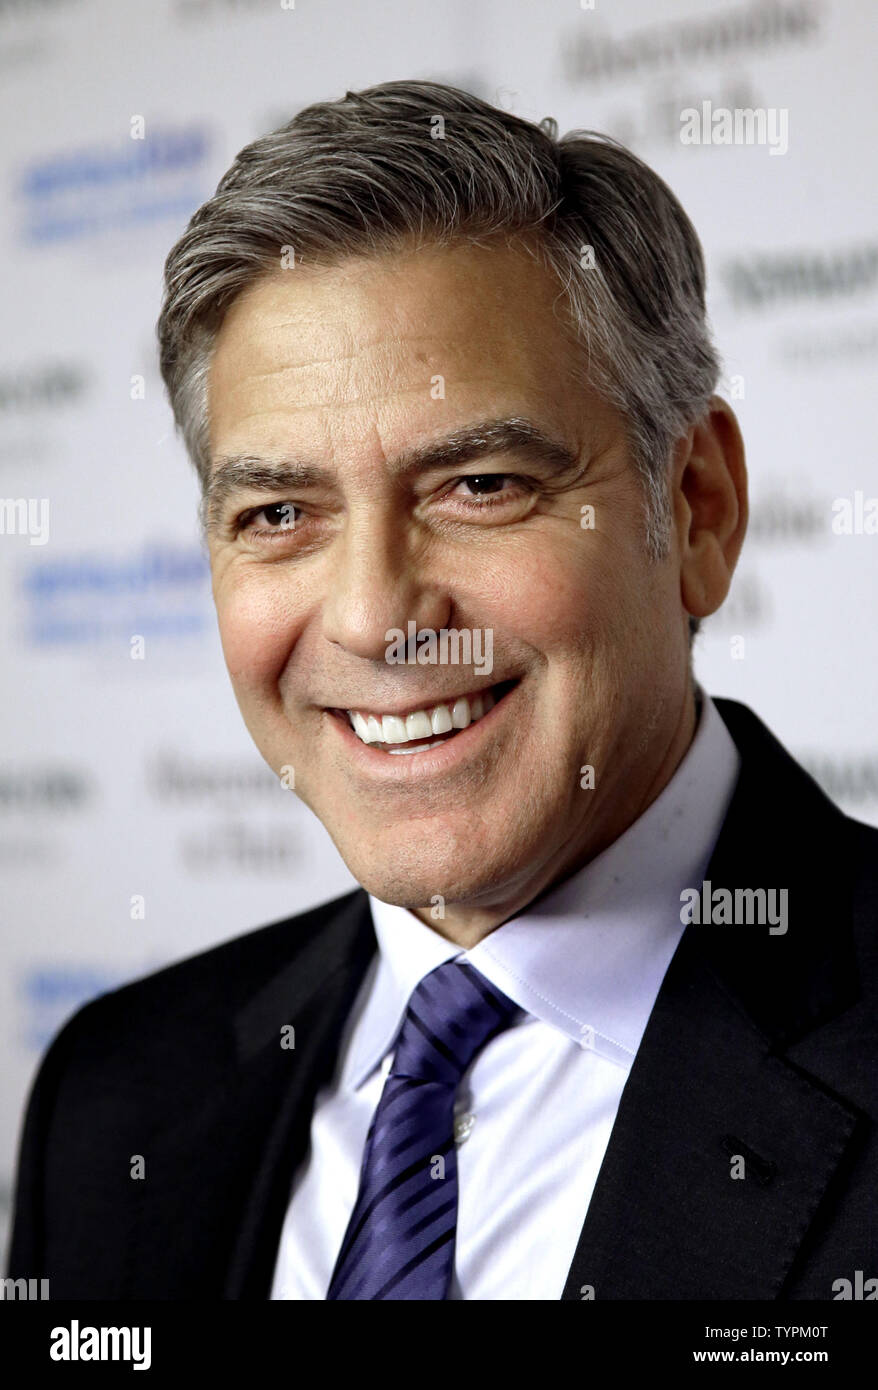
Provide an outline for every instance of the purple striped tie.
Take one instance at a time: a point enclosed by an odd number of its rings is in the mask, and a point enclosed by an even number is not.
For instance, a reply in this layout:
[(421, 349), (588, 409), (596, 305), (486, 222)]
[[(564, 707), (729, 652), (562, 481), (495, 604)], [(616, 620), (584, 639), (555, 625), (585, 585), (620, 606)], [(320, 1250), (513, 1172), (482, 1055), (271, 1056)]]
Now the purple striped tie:
[(457, 1171), (453, 1116), (455, 1090), (478, 1050), (522, 1011), (471, 965), (449, 961), (430, 972), (413, 991), (398, 1038), (395, 1054), (366, 1140), (358, 1195), (327, 1292), (327, 1300), (444, 1300), (448, 1294), (453, 1265), (457, 1215)]

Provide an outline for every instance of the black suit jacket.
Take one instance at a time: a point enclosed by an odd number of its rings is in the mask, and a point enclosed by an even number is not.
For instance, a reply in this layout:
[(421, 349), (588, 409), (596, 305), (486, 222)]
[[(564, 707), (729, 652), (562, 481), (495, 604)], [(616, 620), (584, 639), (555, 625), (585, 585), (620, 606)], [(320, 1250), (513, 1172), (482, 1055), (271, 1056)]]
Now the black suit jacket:
[[(878, 832), (844, 816), (745, 706), (721, 699), (717, 704), (742, 756), (742, 772), (707, 874), (715, 887), (789, 888), (789, 930), (772, 936), (766, 926), (688, 926), (668, 970), (631, 1071), (562, 1296), (577, 1301), (589, 1285), (597, 1299), (833, 1299), (836, 1279), (878, 1276), (878, 932)], [(332, 1075), (343, 1026), (376, 945), (366, 894), (358, 890), (305, 914), (262, 928), (99, 998), (81, 1009), (54, 1039), (34, 1083), (23, 1133), (9, 1274), (48, 1278), (53, 1299), (267, 1299), (294, 1171), (306, 1153), (315, 1094)], [(295, 1026), (295, 1050), (281, 1048), (281, 1029)], [(733, 1155), (744, 1156), (746, 1178), (732, 1179)], [(136, 1155), (143, 1158), (145, 1177), (131, 1178)]]

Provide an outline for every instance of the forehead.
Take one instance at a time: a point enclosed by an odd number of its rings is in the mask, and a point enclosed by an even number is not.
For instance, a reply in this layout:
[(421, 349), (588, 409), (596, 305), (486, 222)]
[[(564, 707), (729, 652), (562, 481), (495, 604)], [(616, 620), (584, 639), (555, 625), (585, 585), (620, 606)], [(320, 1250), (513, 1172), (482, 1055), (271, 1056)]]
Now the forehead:
[(521, 409), (562, 403), (580, 356), (558, 311), (559, 281), (523, 248), (497, 244), (486, 248), (460, 244), (443, 248), (406, 249), (320, 268), (301, 264), (261, 278), (240, 295), (229, 308), (218, 335), (209, 378), (211, 454), (249, 447), (284, 447), (291, 432), (320, 433), (331, 416), (334, 430), (363, 429), (364, 417), (409, 428), (436, 428), (440, 400), (445, 420), (485, 414), (485, 407)]

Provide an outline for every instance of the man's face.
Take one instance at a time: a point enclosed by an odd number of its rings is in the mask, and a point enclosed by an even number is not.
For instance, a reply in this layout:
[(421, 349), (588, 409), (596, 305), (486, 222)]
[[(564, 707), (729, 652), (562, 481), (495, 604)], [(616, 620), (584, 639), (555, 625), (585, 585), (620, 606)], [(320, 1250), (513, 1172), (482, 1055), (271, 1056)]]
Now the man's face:
[[(326, 826), (355, 879), (380, 899), (428, 910), (434, 898), (503, 917), (614, 839), (644, 809), (679, 726), (688, 685), (688, 657), (676, 541), (667, 560), (655, 564), (646, 552), (643, 491), (631, 462), (622, 419), (584, 387), (570, 385), (573, 347), (553, 309), (559, 286), (521, 250), (461, 246), (347, 261), (330, 269), (295, 267), (255, 284), (231, 306), (219, 335), (209, 383), (213, 479), (222, 482), (224, 461), (243, 456), (308, 468), (285, 483), (263, 476), (216, 493), (209, 535), (214, 594), (225, 657), (242, 714), (258, 747), (275, 772), (292, 765), (296, 790)], [(497, 703), (467, 728), (425, 735), (423, 720), (413, 722), (415, 752), (391, 752), (402, 731), (382, 717), (431, 711), (490, 688)], [(471, 664), (387, 660), (392, 628), (407, 633), (415, 629), (473, 633)], [(479, 425), (522, 419), (561, 449), (519, 444), (445, 457), (430, 447)], [(345, 710), (378, 717), (382, 741), (361, 742)]]

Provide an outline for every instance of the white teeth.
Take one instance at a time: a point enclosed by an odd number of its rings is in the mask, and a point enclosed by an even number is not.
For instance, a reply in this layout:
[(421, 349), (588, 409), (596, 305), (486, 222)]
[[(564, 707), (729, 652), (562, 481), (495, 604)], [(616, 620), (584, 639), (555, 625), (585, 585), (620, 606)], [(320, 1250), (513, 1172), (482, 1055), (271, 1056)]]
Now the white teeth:
[[(464, 729), (484, 716), (494, 707), (496, 700), (490, 689), (468, 698), (464, 696), (455, 701), (453, 705), (441, 704), (402, 717), (393, 715), (376, 716), (348, 710), (348, 717), (355, 734), (365, 743), (380, 743), (398, 745), (385, 750), (391, 753), (411, 753), (438, 746), (438, 742), (424, 743), (432, 736), (441, 735)], [(418, 746), (405, 747), (406, 743)]]
[(366, 743), (378, 742), (382, 740), (382, 724), (373, 716), (366, 718), (357, 712), (348, 711), (348, 716), (352, 727), (362, 741)]
[(382, 741), (386, 743), (399, 743), (407, 741), (408, 737), (405, 721), (401, 718), (391, 715), (385, 715), (382, 719)]
[(471, 714), (470, 705), (467, 697), (462, 697), (456, 701), (452, 709), (452, 722), (453, 728), (461, 730), (467, 728), (471, 721)]
[(453, 725), (450, 711), (447, 705), (439, 705), (432, 711), (431, 718), (431, 729), (434, 734), (443, 734), (451, 731)]
[(422, 710), (406, 716), (405, 724), (407, 736), (410, 741), (419, 740), (430, 737), (433, 731), (430, 716)]
[(438, 740), (427, 744), (420, 743), (416, 746), (410, 747), (401, 746), (387, 749), (388, 754), (412, 754), (436, 747), (441, 746), (443, 740)]

